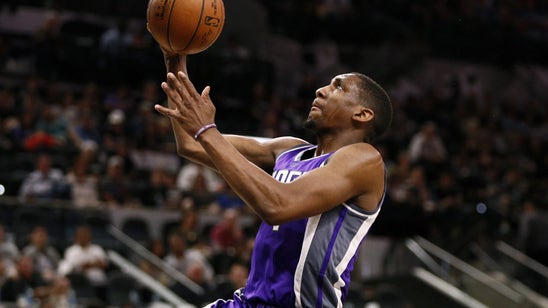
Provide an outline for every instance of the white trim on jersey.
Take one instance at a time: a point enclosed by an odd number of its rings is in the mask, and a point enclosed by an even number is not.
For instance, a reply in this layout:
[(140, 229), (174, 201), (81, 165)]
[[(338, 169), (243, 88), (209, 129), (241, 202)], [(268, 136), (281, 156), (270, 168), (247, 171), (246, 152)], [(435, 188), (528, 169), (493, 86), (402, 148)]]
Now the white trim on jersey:
[(353, 256), (355, 255), (362, 241), (366, 235), (371, 226), (375, 220), (377, 213), (369, 216), (362, 224), (351, 241), (349, 246), (344, 256), (339, 264), (335, 268), (339, 279), (334, 285), (335, 293), (336, 291), (338, 301), (337, 306), (338, 308), (342, 308), (344, 304), (340, 301), (342, 294), (341, 288), (345, 286), (345, 282), (341, 278), (342, 273), (348, 268), (348, 265)]
[(342, 203), (342, 205), (348, 209), (348, 210), (357, 215), (361, 217), (365, 217), (366, 218), (371, 216), (374, 214), (367, 214), (356, 210), (346, 203)]
[(315, 216), (308, 218), (308, 220), (303, 240), (302, 248), (298, 263), (296, 269), (294, 277), (294, 291), (296, 299), (295, 306), (298, 308), (302, 308), (301, 295), (301, 291), (302, 279), (304, 268), (308, 253), (322, 215), (320, 214)]

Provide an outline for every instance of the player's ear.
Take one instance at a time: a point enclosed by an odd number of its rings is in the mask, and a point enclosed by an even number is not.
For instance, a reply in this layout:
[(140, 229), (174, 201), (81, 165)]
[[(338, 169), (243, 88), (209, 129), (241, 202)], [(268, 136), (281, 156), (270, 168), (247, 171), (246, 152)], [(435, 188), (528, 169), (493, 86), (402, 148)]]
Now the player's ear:
[(354, 113), (352, 118), (354, 121), (363, 122), (363, 123), (368, 122), (372, 120), (374, 116), (374, 111), (370, 108), (360, 106), (360, 108)]

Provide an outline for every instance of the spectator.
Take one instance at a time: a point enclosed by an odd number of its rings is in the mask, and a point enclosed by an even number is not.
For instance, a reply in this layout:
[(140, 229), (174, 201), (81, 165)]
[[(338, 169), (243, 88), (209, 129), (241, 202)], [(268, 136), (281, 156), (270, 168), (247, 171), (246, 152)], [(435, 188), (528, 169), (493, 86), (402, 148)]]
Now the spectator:
[(55, 105), (45, 105), (38, 119), (36, 129), (38, 134), (43, 136), (43, 138), (50, 138), (52, 143), (51, 142), (50, 148), (55, 149), (70, 149), (80, 145), (81, 140), (80, 140), (78, 135), (70, 123), (60, 116), (60, 108)]
[(126, 127), (126, 117), (125, 112), (119, 109), (116, 109), (109, 112), (107, 119), (107, 123), (103, 129), (101, 139), (102, 143), (101, 145), (104, 151), (109, 155), (114, 155), (117, 151), (119, 145), (127, 142), (128, 137), (128, 133)]
[(79, 114), (74, 129), (78, 139), (82, 141), (81, 147), (87, 144), (93, 144), (97, 147), (101, 141), (100, 131), (98, 127), (97, 120), (94, 115), (87, 112), (83, 112)]
[(64, 252), (64, 257), (59, 265), (58, 272), (63, 276), (72, 273), (84, 273), (96, 289), (96, 295), (103, 300), (105, 299), (105, 287), (107, 280), (106, 272), (108, 265), (108, 260), (105, 250), (100, 246), (92, 242), (92, 236), (90, 228), (84, 225), (77, 226), (75, 234), (74, 244), (66, 248)]
[[(428, 226), (425, 220), (425, 212), (437, 210), (431, 198), (431, 193), (426, 181), (423, 167), (419, 165), (410, 168), (408, 177), (404, 178), (394, 177), (390, 183), (388, 195), (391, 198), (390, 203), (393, 207), (387, 210), (388, 215), (393, 215), (391, 223), (394, 224), (390, 231), (390, 235), (395, 236), (405, 236), (409, 234), (424, 234), (425, 230)], [(408, 219), (413, 216), (412, 220)]]
[(518, 246), (530, 257), (548, 267), (548, 234), (546, 231), (548, 228), (548, 211), (539, 208), (533, 200), (527, 200), (522, 203), (522, 213), (519, 221), (518, 240)]
[[(7, 279), (1, 290), (1, 298), (3, 302), (18, 302), (22, 300), (25, 301), (29, 306), (37, 300), (42, 300), (49, 296), (50, 290), (47, 282), (43, 279), (41, 274), (35, 269), (31, 258), (27, 256), (20, 256), (16, 262), (16, 270), (13, 276)], [(30, 295), (31, 298), (25, 298)]]
[(71, 196), (71, 200), (75, 207), (81, 208), (82, 207), (96, 207), (100, 206), (98, 182), (98, 178), (94, 175), (90, 173), (89, 166), (89, 161), (83, 154), (77, 158), (67, 176), (67, 182), (70, 186)]
[[(545, 266), (548, 266), (548, 237), (546, 230), (548, 227), (548, 212), (544, 209), (539, 208), (537, 204), (532, 200), (525, 200), (522, 204), (521, 215), (519, 218), (517, 246), (522, 251), (529, 257)], [(548, 290), (548, 284), (545, 278), (524, 268), (517, 268), (516, 277), (534, 290), (540, 294), (547, 294)]]
[(462, 203), (462, 195), (460, 187), (452, 173), (446, 171), (439, 174), (439, 180), (432, 187), (432, 193), (434, 201), (439, 209), (446, 209), (450, 208), (454, 209), (459, 207)]
[(145, 206), (155, 208), (174, 208), (178, 200), (178, 195), (175, 191), (175, 179), (167, 172), (160, 168), (156, 168), (150, 172), (150, 173), (146, 187), (141, 192), (141, 203)]
[(106, 202), (109, 207), (120, 207), (133, 200), (132, 192), (133, 192), (129, 177), (124, 172), (124, 166), (125, 162), (120, 156), (113, 156), (108, 159), (106, 173), (99, 181), (99, 186), (100, 200)]
[[(136, 103), (130, 89), (128, 85), (119, 85), (112, 91), (107, 94), (104, 99), (103, 104), (105, 109), (110, 111), (109, 117), (114, 117), (119, 115), (117, 114), (123, 115), (120, 123), (126, 128), (127, 123), (125, 116), (133, 110)], [(115, 118), (109, 118), (109, 119), (113, 125)], [(111, 113), (114, 111), (116, 113)]]
[(32, 113), (28, 112), (23, 114), (18, 118), (14, 118), (6, 121), (4, 125), (5, 125), (6, 133), (10, 140), (16, 150), (35, 150), (34, 145), (32, 148), (28, 148), (27, 139), (32, 136), (35, 132), (36, 120), (36, 116)]
[[(108, 29), (101, 35), (100, 42), (100, 49), (104, 54), (108, 56), (110, 60), (114, 61), (118, 60), (121, 55), (124, 54), (130, 42), (130, 35), (128, 30), (127, 21), (123, 19), (119, 19), (116, 23), (116, 25)], [(111, 64), (116, 62), (112, 62)]]
[(447, 158), (447, 150), (442, 140), (437, 131), (437, 125), (433, 122), (427, 122), (422, 126), (420, 131), (413, 135), (409, 147), (409, 157), (412, 163), (420, 163), (425, 169), (426, 175), (428, 180), (432, 180), (434, 176), (446, 162)]
[(199, 237), (193, 244), (187, 243), (188, 247), (185, 253), (185, 257), (187, 260), (187, 264), (194, 263), (199, 263), (203, 269), (203, 280), (212, 286), (214, 282), (215, 273), (216, 274), (212, 265), (209, 260), (212, 254), (211, 246), (205, 237)]
[(188, 269), (189, 264), (194, 263), (199, 263), (203, 269), (204, 279), (210, 283), (213, 281), (214, 274), (213, 268), (207, 259), (207, 253), (204, 248), (200, 244), (204, 243), (198, 240), (193, 246), (189, 247), (182, 234), (176, 230), (169, 235), (168, 242), (168, 253), (163, 260), (182, 273), (185, 273)]
[(240, 215), (239, 210), (230, 208), (223, 211), (221, 222), (220, 220), (213, 228), (210, 235), (212, 244), (214, 249), (218, 251), (229, 252), (233, 253), (236, 248), (244, 239), (244, 234), (239, 222)]
[(23, 248), (22, 254), (31, 258), (35, 269), (42, 274), (42, 278), (47, 281), (51, 281), (55, 278), (60, 256), (57, 250), (49, 244), (47, 230), (42, 226), (36, 226), (33, 230), (30, 236), (30, 244)]
[[(162, 270), (146, 259), (141, 259), (143, 258), (138, 257), (138, 264), (140, 269), (151, 276), (162, 284), (167, 285), (171, 281), (169, 276)], [(163, 242), (160, 240), (152, 240), (149, 245), (149, 249), (151, 253), (159, 259), (163, 259), (165, 255), (165, 250)]]
[(208, 302), (214, 299), (212, 291), (213, 291), (212, 286), (208, 282), (206, 278), (205, 272), (206, 270), (203, 264), (199, 262), (190, 262), (186, 269), (184, 273), (191, 281), (197, 285), (202, 288), (203, 292), (197, 292), (190, 288), (184, 285), (178, 283), (171, 287), (172, 291), (191, 304), (200, 307), (204, 306)]
[(184, 239), (180, 233), (176, 231), (171, 232), (168, 238), (168, 249), (167, 254), (164, 258), (165, 262), (177, 270), (182, 273), (186, 272), (187, 261), (185, 257), (186, 247), (186, 243)]
[(6, 238), (5, 226), (0, 224), (0, 258), (3, 262), (5, 274), (11, 274), (15, 270), (14, 265), (15, 265), (15, 261), (19, 258), (20, 254), (19, 248), (16, 246), (12, 240)]
[(76, 295), (74, 291), (71, 292), (71, 287), (69, 279), (62, 277), (57, 277), (53, 282), (50, 287), (48, 291), (48, 295), (45, 299), (41, 301), (41, 307), (72, 307), (73, 303), (77, 301)]
[(66, 182), (65, 176), (62, 170), (57, 168), (53, 168), (52, 165), (51, 156), (47, 154), (40, 154), (36, 160), (36, 166), (35, 170), (28, 174), (23, 181), (21, 188), (20, 186), (19, 196), (22, 201), (37, 199), (47, 200), (57, 198), (66, 198), (68, 194), (68, 186)]
[[(172, 278), (163, 270), (152, 263), (147, 259), (135, 255), (136, 263), (141, 270), (163, 285), (168, 286), (173, 284)], [(159, 259), (163, 259), (165, 255), (165, 248), (162, 240), (154, 239), (149, 243), (148, 249), (149, 249), (151, 253)], [(140, 287), (138, 291), (140, 298), (143, 303), (148, 303), (155, 302), (158, 296), (155, 292), (146, 287)]]
[(222, 191), (221, 189), (216, 197), (216, 203), (220, 208), (220, 210), (224, 210), (232, 208), (240, 210), (247, 211), (248, 210), (243, 201), (232, 189), (228, 184), (224, 183)]
[(188, 209), (183, 209), (180, 222), (177, 227), (177, 231), (181, 233), (186, 242), (192, 245), (198, 241), (199, 225), (199, 215), (198, 211), (193, 208), (186, 208)]
[(244, 287), (246, 284), (249, 273), (249, 268), (244, 264), (239, 262), (235, 262), (231, 264), (227, 275), (220, 280), (217, 284), (213, 293), (219, 298), (230, 298), (234, 292), (234, 291)]
[(180, 170), (177, 177), (176, 184), (177, 188), (186, 193), (188, 193), (193, 196), (198, 206), (211, 203), (214, 200), (213, 195), (221, 190), (223, 186), (223, 180), (217, 173), (201, 165), (188, 161)]

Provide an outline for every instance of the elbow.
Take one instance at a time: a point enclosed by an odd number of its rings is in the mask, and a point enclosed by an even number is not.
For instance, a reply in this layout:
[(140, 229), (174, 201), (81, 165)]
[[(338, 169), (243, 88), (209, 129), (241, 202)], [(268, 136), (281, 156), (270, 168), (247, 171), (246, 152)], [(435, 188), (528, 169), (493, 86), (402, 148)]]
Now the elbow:
[(263, 216), (262, 219), (265, 223), (271, 226), (274, 226), (279, 225), (284, 223), (285, 221), (282, 220), (278, 218), (274, 217), (267, 216)]
[(271, 226), (279, 225), (287, 222), (286, 211), (282, 206), (275, 204), (269, 204), (263, 208), (260, 213), (260, 216), (263, 221), (267, 224)]

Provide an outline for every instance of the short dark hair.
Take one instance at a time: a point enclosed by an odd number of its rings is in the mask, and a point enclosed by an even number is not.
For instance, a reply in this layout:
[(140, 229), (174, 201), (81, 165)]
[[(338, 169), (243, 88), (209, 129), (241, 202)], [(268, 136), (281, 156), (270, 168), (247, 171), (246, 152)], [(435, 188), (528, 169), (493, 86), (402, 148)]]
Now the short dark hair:
[(360, 98), (362, 101), (364, 106), (372, 109), (374, 113), (374, 116), (372, 124), (372, 128), (368, 133), (366, 137), (367, 141), (371, 141), (385, 133), (391, 124), (393, 116), (393, 107), (389, 96), (385, 90), (375, 81), (371, 78), (361, 73), (353, 73), (360, 79), (361, 83), (358, 87), (361, 89)]

